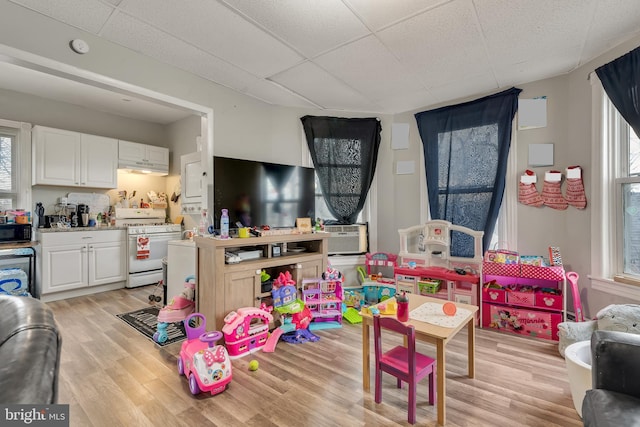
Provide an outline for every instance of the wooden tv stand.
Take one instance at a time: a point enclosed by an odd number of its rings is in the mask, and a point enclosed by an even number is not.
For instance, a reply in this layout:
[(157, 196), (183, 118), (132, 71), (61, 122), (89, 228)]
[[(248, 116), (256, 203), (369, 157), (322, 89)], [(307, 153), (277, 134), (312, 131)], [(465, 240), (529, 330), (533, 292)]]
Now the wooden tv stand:
[[(261, 273), (263, 269), (275, 280), (280, 272), (289, 271), (299, 288), (304, 278), (319, 278), (327, 267), (328, 238), (330, 233), (318, 232), (316, 233), (275, 235), (263, 237), (233, 238), (225, 240), (205, 237), (194, 237), (197, 249), (197, 270), (196, 309), (207, 318), (207, 330), (221, 330), (224, 325), (224, 317), (230, 312), (242, 307), (259, 306), (263, 301), (268, 302), (271, 296), (270, 290), (263, 292), (261, 284)], [(260, 252), (260, 258), (244, 260), (235, 264), (226, 263), (224, 254), (238, 250), (256, 250)], [(287, 245), (287, 251), (275, 256), (273, 247)]]

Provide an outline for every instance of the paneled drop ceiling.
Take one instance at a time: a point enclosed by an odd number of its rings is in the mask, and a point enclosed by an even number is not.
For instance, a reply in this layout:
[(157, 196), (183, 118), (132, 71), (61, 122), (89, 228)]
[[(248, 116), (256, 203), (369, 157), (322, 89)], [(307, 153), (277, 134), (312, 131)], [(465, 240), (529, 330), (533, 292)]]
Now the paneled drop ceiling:
[(187, 0), (10, 0), (15, 3), (123, 46), (273, 105), (394, 114), (567, 73), (621, 43), (640, 34), (640, 1), (636, 0)]

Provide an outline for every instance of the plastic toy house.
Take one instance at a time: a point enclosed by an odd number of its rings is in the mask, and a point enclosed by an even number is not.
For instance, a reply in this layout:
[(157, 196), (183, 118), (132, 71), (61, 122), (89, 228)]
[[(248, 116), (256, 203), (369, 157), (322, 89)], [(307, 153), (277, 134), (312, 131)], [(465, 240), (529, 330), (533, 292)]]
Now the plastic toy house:
[(341, 327), (342, 323), (342, 289), (340, 280), (328, 280), (317, 278), (319, 279), (304, 279), (302, 283), (302, 293), (304, 304), (311, 312), (313, 321), (309, 326), (310, 330), (333, 328)]
[(269, 323), (273, 321), (273, 317), (263, 304), (261, 308), (251, 307), (245, 307), (229, 313), (224, 319), (225, 324), (222, 330), (229, 355), (231, 359), (239, 358), (251, 353), (258, 351), (266, 344), (268, 337), (269, 329)]
[(293, 285), (287, 285), (276, 289), (272, 289), (273, 303), (274, 307), (279, 307), (284, 306), (296, 301), (297, 297), (297, 288)]

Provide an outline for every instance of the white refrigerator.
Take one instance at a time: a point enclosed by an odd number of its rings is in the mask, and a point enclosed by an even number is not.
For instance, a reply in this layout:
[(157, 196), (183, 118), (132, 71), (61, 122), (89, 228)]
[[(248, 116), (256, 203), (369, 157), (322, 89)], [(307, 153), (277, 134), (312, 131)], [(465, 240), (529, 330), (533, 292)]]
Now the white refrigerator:
[(167, 269), (167, 299), (170, 300), (175, 296), (180, 295), (184, 288), (184, 284), (187, 277), (192, 275), (196, 275), (196, 249), (195, 242), (191, 240), (173, 240), (168, 242)]

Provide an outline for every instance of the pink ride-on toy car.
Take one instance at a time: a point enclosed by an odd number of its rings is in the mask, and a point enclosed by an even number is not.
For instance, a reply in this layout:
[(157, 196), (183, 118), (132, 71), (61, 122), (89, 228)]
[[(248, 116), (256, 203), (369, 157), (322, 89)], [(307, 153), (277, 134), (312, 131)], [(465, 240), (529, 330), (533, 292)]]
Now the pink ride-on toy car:
[[(189, 380), (189, 388), (192, 394), (196, 395), (202, 392), (210, 392), (213, 396), (225, 390), (227, 385), (232, 380), (232, 365), (226, 349), (223, 345), (214, 345), (222, 336), (222, 332), (216, 331), (206, 332), (206, 319), (201, 313), (193, 313), (184, 320), (185, 331), (188, 339), (183, 343), (177, 362), (178, 371), (180, 375), (184, 374)], [(196, 318), (201, 318), (200, 326), (194, 327)]]

